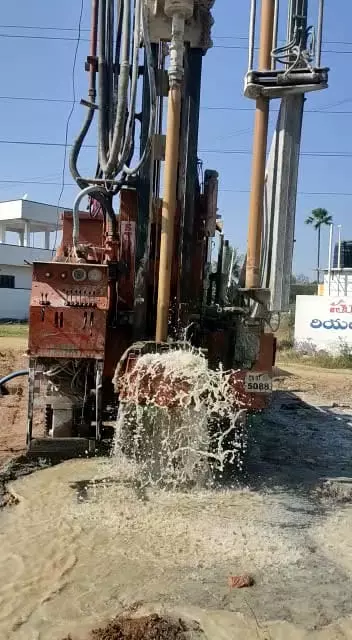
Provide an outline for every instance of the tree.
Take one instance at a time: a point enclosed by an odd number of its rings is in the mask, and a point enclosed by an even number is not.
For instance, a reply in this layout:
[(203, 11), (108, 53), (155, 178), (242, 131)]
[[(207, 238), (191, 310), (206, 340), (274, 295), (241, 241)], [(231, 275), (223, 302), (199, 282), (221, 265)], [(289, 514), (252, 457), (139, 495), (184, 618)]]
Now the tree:
[(304, 274), (297, 274), (299, 275), (292, 274), (291, 279), (291, 284), (295, 285), (296, 284), (301, 285), (305, 285), (310, 283), (310, 281), (309, 277)]
[(320, 259), (321, 237), (321, 227), (332, 224), (332, 217), (326, 209), (322, 208), (319, 208), (312, 210), (311, 215), (306, 219), (305, 223), (309, 225), (313, 225), (314, 229), (318, 232), (317, 235), (317, 283), (321, 282), (320, 281)]

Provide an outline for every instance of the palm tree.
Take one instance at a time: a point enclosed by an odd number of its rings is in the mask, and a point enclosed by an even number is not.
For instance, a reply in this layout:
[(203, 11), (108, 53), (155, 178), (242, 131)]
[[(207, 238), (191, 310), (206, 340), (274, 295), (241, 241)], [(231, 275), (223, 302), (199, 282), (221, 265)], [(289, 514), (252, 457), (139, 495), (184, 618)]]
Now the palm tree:
[(320, 259), (321, 237), (321, 227), (323, 226), (332, 224), (332, 217), (326, 209), (322, 208), (319, 208), (312, 210), (311, 215), (306, 219), (305, 223), (309, 225), (313, 225), (314, 229), (318, 232), (317, 255), (317, 284), (319, 284), (320, 278)]

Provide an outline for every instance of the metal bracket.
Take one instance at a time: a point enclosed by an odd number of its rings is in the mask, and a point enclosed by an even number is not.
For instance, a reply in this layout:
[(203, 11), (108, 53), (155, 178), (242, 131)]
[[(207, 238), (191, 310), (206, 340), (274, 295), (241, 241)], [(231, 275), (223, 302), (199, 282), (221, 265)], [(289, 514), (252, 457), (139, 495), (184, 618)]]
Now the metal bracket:
[(269, 305), (271, 293), (270, 289), (266, 288), (239, 288), (238, 291), (249, 298), (255, 302), (265, 306)]

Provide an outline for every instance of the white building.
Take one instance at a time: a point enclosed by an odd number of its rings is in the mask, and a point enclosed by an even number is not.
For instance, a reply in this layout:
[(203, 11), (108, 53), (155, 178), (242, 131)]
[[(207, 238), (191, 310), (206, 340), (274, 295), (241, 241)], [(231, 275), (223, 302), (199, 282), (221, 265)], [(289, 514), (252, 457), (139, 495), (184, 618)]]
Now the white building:
[(0, 202), (0, 320), (26, 320), (28, 316), (33, 261), (51, 261), (53, 256), (52, 246), (55, 241), (55, 236), (61, 235), (60, 229), (61, 221), (61, 211), (55, 206), (23, 200)]

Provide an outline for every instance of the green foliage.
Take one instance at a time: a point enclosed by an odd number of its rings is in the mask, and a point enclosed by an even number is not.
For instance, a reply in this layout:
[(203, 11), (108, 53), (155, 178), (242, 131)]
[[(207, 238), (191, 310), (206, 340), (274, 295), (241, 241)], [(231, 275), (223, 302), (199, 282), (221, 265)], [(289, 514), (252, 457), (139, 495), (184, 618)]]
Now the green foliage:
[(0, 324), (0, 337), (22, 337), (24, 338), (28, 336), (28, 324), (12, 323), (8, 323), (4, 324)]
[(342, 342), (341, 343), (339, 351), (336, 355), (331, 354), (323, 350), (317, 350), (308, 345), (306, 350), (299, 348), (293, 348), (292, 344), (290, 345), (288, 340), (286, 344), (283, 341), (280, 346), (280, 360), (283, 362), (290, 362), (298, 364), (302, 364), (329, 369), (352, 369), (352, 347)]
[(332, 224), (333, 218), (326, 209), (322, 208), (317, 208), (311, 211), (310, 216), (306, 219), (305, 223), (308, 225), (313, 225), (314, 229), (317, 230), (322, 226)]

